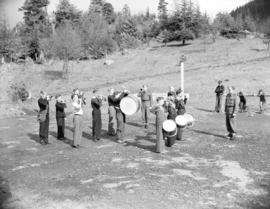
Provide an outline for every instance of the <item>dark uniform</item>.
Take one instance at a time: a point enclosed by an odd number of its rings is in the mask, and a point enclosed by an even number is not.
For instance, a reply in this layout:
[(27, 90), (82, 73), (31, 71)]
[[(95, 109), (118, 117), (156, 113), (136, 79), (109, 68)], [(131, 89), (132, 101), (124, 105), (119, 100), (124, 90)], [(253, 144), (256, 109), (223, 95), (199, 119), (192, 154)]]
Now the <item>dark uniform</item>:
[(64, 109), (67, 107), (65, 103), (62, 103), (57, 101), (55, 105), (56, 107), (56, 114), (57, 130), (57, 138), (61, 140), (65, 138), (65, 119), (66, 115)]
[[(170, 120), (174, 120), (175, 122), (175, 118), (177, 117), (177, 111), (174, 105), (175, 104), (169, 103), (167, 107), (168, 114), (167, 119)], [(177, 137), (177, 135), (171, 137), (167, 137), (166, 146), (170, 147), (174, 144)]]
[(216, 112), (220, 112), (222, 108), (222, 104), (223, 96), (225, 89), (223, 85), (218, 85), (215, 90), (216, 96), (216, 101), (215, 110)]
[[(176, 99), (175, 104), (177, 111), (177, 115), (184, 115), (186, 113), (185, 104), (184, 100), (182, 98), (180, 99)], [(178, 127), (177, 128), (177, 140), (182, 140), (183, 132), (184, 132), (184, 128)]]
[(100, 110), (102, 103), (102, 99), (95, 97), (94, 96), (91, 100), (91, 105), (93, 110), (92, 111), (92, 135), (94, 138), (94, 140), (100, 140), (101, 136), (102, 121), (101, 118), (101, 110)]
[(161, 153), (164, 152), (164, 141), (163, 128), (163, 124), (166, 118), (165, 117), (165, 113), (163, 108), (159, 107), (155, 107), (150, 110), (153, 114), (157, 115), (156, 116), (156, 151), (157, 153)]
[(242, 92), (238, 92), (240, 93), (238, 94), (240, 102), (239, 103), (239, 112), (244, 112), (246, 109), (246, 99), (243, 93)]
[(236, 101), (236, 95), (234, 94), (229, 93), (228, 95), (227, 93), (225, 104), (226, 122), (227, 131), (229, 132), (228, 137), (230, 137), (230, 139), (234, 139), (233, 138), (236, 132), (235, 131), (235, 122), (236, 106), (237, 102)]
[(266, 100), (264, 92), (261, 90), (260, 90), (258, 94), (258, 95), (260, 99), (260, 112), (262, 113), (264, 110), (266, 102)]
[(115, 105), (116, 114), (117, 128), (117, 140), (121, 143), (124, 137), (125, 126), (126, 120), (126, 115), (121, 111), (120, 107), (120, 103), (122, 99), (123, 98), (129, 94), (123, 92), (118, 98), (116, 97), (112, 99)]
[(39, 114), (41, 114), (45, 116), (44, 119), (46, 120), (42, 120), (38, 121), (40, 122), (39, 134), (40, 138), (40, 143), (43, 143), (48, 144), (49, 126), (49, 101), (46, 99), (41, 98), (38, 100), (38, 104), (40, 109)]
[(149, 92), (145, 91), (141, 91), (138, 95), (141, 99), (142, 106), (141, 107), (142, 114), (142, 118), (145, 128), (149, 127), (148, 126), (149, 118), (149, 107), (152, 106), (152, 94)]
[(109, 105), (108, 110), (109, 117), (108, 130), (108, 135), (113, 136), (116, 134), (115, 126), (116, 118), (116, 114), (115, 105), (114, 101), (115, 95), (109, 95), (108, 98), (108, 107)]

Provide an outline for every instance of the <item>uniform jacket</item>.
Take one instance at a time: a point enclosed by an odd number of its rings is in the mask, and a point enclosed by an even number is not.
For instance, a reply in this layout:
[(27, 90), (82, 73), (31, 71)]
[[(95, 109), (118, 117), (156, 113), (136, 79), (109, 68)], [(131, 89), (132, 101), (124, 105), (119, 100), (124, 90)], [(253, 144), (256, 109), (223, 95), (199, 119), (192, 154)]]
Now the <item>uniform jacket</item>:
[(176, 100), (175, 102), (175, 106), (177, 110), (177, 114), (180, 115), (182, 115), (186, 113), (185, 104), (183, 99), (179, 99), (181, 100)]
[(150, 103), (150, 106), (152, 106), (152, 94), (151, 93), (146, 91), (147, 92), (144, 91), (142, 91), (138, 93), (138, 97), (140, 97), (142, 102), (145, 103)]
[(223, 95), (225, 90), (224, 86), (222, 85), (218, 86), (217, 86), (215, 90), (215, 92), (217, 95), (218, 96)]
[(236, 102), (237, 104), (236, 100), (237, 96), (234, 94), (229, 94), (231, 93), (227, 94), (225, 102), (225, 113), (231, 115), (235, 113), (236, 111)]
[(65, 118), (66, 116), (64, 109), (67, 107), (65, 103), (56, 102), (55, 107), (56, 105), (56, 118)]

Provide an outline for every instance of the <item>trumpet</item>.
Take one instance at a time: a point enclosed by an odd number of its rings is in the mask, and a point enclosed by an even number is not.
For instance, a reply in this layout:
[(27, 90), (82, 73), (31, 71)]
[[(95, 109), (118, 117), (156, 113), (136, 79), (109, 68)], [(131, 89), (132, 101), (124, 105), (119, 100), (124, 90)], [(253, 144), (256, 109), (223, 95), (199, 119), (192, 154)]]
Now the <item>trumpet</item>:
[(97, 97), (98, 99), (103, 101), (107, 101), (107, 98), (105, 96), (101, 95), (97, 95)]

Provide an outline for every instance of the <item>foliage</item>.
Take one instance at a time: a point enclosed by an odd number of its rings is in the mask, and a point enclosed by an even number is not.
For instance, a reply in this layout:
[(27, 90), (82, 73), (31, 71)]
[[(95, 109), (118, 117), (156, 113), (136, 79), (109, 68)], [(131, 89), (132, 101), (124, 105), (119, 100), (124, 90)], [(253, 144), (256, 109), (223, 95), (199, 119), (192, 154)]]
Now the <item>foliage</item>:
[(81, 14), (81, 12), (77, 10), (75, 6), (68, 1), (70, 0), (61, 0), (59, 4), (55, 13), (54, 12), (55, 18), (55, 26), (56, 28), (60, 26), (65, 24), (67, 22), (74, 24), (78, 24), (80, 20)]
[(105, 19), (106, 20), (108, 24), (112, 24), (115, 20), (114, 8), (113, 7), (111, 3), (106, 3), (108, 2), (104, 3), (103, 7), (102, 8), (102, 14)]
[(97, 14), (101, 15), (103, 10), (104, 1), (102, 0), (91, 0), (91, 2), (89, 8), (89, 13), (96, 14)]
[(22, 39), (23, 44), (24, 42), (25, 51), (25, 55), (30, 56), (35, 61), (40, 54), (40, 39), (44, 38), (49, 37), (52, 31), (52, 28), (48, 18), (48, 16), (46, 8), (49, 4), (49, 0), (26, 0), (23, 5), (19, 10), (24, 12), (24, 29)]
[(18, 83), (15, 83), (10, 86), (8, 90), (8, 94), (10, 95), (10, 98), (12, 102), (17, 103), (19, 101), (26, 101), (26, 100), (29, 96), (29, 92), (27, 90), (26, 85), (22, 82)]
[(158, 11), (158, 16), (160, 24), (161, 30), (163, 30), (166, 26), (168, 19), (168, 11), (167, 7), (168, 3), (164, 0), (159, 0)]

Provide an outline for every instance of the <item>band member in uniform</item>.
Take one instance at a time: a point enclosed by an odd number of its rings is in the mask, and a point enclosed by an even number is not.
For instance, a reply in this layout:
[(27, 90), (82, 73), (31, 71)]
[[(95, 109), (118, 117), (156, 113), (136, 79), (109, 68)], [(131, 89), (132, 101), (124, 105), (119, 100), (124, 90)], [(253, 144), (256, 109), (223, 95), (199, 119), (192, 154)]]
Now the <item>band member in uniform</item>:
[(216, 111), (218, 113), (222, 111), (222, 104), (223, 96), (225, 89), (223, 85), (221, 80), (219, 80), (218, 83), (218, 85), (215, 90), (216, 96), (215, 112)]
[(65, 108), (67, 107), (65, 102), (62, 98), (61, 95), (57, 95), (59, 96), (56, 96), (56, 103), (55, 105), (56, 109), (56, 113), (57, 131), (57, 139), (62, 140), (66, 139), (65, 138), (65, 119), (66, 115), (65, 112)]
[(116, 113), (114, 100), (115, 98), (115, 94), (114, 89), (110, 89), (109, 91), (108, 102), (108, 107), (109, 105), (108, 110), (109, 117), (108, 130), (108, 135), (113, 136), (117, 135), (116, 134), (115, 124), (116, 122)]
[(158, 97), (157, 100), (157, 105), (151, 108), (150, 107), (150, 112), (156, 115), (156, 151), (158, 153), (164, 153), (165, 148), (164, 147), (164, 139), (163, 128), (163, 124), (166, 119), (164, 105), (164, 98), (162, 97)]
[(176, 95), (175, 88), (172, 86), (169, 87), (169, 92), (167, 93), (167, 97), (173, 96), (175, 99)]
[[(177, 115), (184, 115), (186, 113), (185, 104), (185, 103), (182, 96), (182, 91), (183, 90), (179, 89), (176, 91), (176, 95), (175, 106), (177, 110)], [(175, 139), (179, 140), (182, 140), (184, 128), (178, 127), (177, 128), (177, 138)]]
[(259, 99), (259, 103), (260, 113), (262, 113), (265, 109), (266, 100), (264, 91), (261, 89), (260, 89), (258, 93), (258, 96), (260, 100)]
[[(165, 102), (165, 106), (168, 113), (167, 119), (170, 120), (174, 120), (175, 122), (175, 118), (177, 117), (177, 111), (175, 105), (175, 98), (172, 94), (171, 96), (169, 96)], [(166, 139), (167, 138), (166, 142), (166, 146), (171, 147), (175, 142), (177, 136), (175, 135), (176, 136), (168, 137), (167, 135)]]
[(100, 140), (101, 136), (102, 121), (101, 116), (101, 112), (100, 107), (101, 109), (103, 97), (99, 95), (97, 95), (98, 91), (96, 88), (93, 92), (94, 95), (91, 100), (91, 105), (93, 110), (92, 111), (92, 135), (94, 139), (95, 142)]
[(241, 90), (238, 94), (239, 100), (239, 112), (242, 113), (246, 111), (246, 98), (242, 91)]
[(113, 101), (115, 105), (116, 114), (117, 128), (117, 134), (116, 132), (117, 138), (117, 142), (119, 143), (123, 143), (124, 141), (123, 142), (125, 127), (126, 119), (126, 115), (121, 111), (120, 107), (120, 103), (122, 99), (123, 98), (129, 94), (130, 93), (126, 90), (122, 91), (124, 92), (117, 92), (114, 98), (113, 97)]
[(148, 128), (149, 124), (148, 125), (149, 119), (149, 109), (151, 105), (152, 107), (152, 95), (149, 91), (148, 93), (147, 86), (145, 85), (144, 84), (137, 96), (141, 98), (141, 102), (142, 106), (141, 108), (142, 114), (142, 118), (144, 125), (145, 128)]
[(38, 101), (38, 105), (40, 109), (39, 111), (38, 118), (40, 124), (39, 131), (40, 142), (43, 146), (44, 145), (49, 143), (48, 139), (49, 129), (49, 102), (51, 98), (52, 97), (48, 96), (46, 92), (41, 91), (40, 93), (40, 97)]
[(228, 137), (231, 140), (235, 139), (236, 132), (235, 131), (235, 121), (236, 113), (237, 101), (236, 103), (237, 98), (235, 93), (234, 92), (234, 87), (230, 86), (228, 88), (228, 93), (226, 97), (225, 105), (226, 123), (227, 131), (229, 132)]
[(82, 133), (82, 128), (83, 122), (82, 118), (83, 114), (83, 110), (82, 107), (84, 103), (85, 105), (85, 100), (82, 93), (80, 93), (78, 89), (75, 89), (73, 92), (72, 98), (73, 102), (72, 103), (74, 116), (73, 119), (74, 128), (73, 139), (73, 146), (74, 148), (78, 148), (81, 143)]

